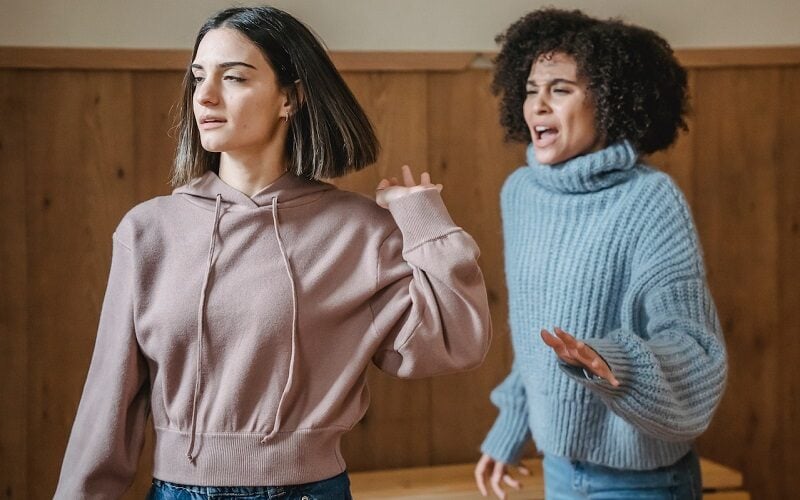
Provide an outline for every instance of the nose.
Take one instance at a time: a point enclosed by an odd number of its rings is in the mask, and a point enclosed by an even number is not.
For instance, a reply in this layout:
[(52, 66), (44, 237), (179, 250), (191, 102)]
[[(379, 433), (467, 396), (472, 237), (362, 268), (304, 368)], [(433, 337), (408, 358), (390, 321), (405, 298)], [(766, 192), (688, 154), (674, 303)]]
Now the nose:
[(532, 96), (533, 100), (533, 109), (534, 113), (539, 114), (543, 114), (549, 112), (549, 103), (547, 99), (547, 93), (543, 90)]
[(213, 105), (219, 102), (218, 90), (210, 78), (206, 78), (196, 84), (194, 94), (194, 98), (197, 103), (204, 105)]

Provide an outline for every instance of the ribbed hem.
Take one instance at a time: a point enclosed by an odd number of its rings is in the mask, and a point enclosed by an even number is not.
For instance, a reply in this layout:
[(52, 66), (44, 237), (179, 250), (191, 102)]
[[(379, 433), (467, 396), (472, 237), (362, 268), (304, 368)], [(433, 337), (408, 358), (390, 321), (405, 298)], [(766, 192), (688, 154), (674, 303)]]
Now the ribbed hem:
[(535, 396), (529, 399), (529, 407), (532, 411), (530, 425), (539, 451), (576, 460), (582, 460), (610, 467), (634, 470), (648, 470), (673, 464), (691, 449), (691, 442), (667, 442), (643, 434), (634, 427), (610, 411), (604, 404), (559, 400), (554, 401), (544, 396)]
[(197, 434), (195, 450), (196, 460), (189, 462), (186, 455), (190, 434), (161, 428), (156, 430), (155, 455), (153, 477), (164, 481), (201, 486), (282, 486), (307, 483), (332, 477), (344, 471), (345, 464), (340, 452), (340, 439), (344, 429), (339, 428), (281, 432), (262, 445), (263, 434)]
[(516, 464), (529, 437), (527, 411), (518, 411), (518, 412), (503, 410), (500, 414), (481, 446), (481, 451), (495, 459), (510, 464)]
[(389, 209), (403, 236), (403, 246), (405, 251), (410, 251), (419, 245), (446, 235), (460, 229), (452, 220), (438, 192), (434, 187), (398, 198), (389, 204)]

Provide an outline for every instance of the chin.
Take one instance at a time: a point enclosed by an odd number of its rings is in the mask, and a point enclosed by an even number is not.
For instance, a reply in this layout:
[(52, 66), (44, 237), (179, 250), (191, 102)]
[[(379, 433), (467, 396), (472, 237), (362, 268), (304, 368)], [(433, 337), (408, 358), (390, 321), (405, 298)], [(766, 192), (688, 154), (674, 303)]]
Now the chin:
[(561, 159), (555, 155), (543, 153), (541, 155), (537, 153), (535, 157), (538, 163), (549, 166), (565, 161)]
[(216, 143), (208, 141), (208, 142), (204, 141), (203, 142), (201, 138), (201, 144), (204, 150), (208, 152), (215, 153), (219, 153), (224, 152), (225, 149), (223, 145)]

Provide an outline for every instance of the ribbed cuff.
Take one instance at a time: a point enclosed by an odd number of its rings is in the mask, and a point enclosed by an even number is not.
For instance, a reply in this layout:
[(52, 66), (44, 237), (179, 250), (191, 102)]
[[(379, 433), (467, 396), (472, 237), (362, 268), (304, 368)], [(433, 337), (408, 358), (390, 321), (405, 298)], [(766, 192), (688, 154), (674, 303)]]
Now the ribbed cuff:
[(403, 236), (404, 249), (411, 250), (419, 245), (446, 235), (460, 229), (453, 221), (449, 214), (437, 189), (431, 188), (403, 196), (389, 203), (389, 209)]
[(482, 452), (501, 462), (509, 464), (516, 464), (528, 439), (529, 432), (527, 417), (527, 411), (510, 411), (502, 410), (481, 446)]
[(599, 354), (606, 362), (614, 375), (620, 383), (620, 387), (615, 387), (604, 379), (596, 380), (587, 379), (582, 373), (579, 378), (576, 372), (565, 371), (573, 378), (591, 386), (591, 387), (608, 396), (613, 396), (618, 395), (624, 391), (626, 387), (630, 387), (630, 383), (635, 377), (634, 375), (635, 363), (632, 357), (633, 353), (626, 349), (626, 346), (610, 338), (598, 338), (584, 339), (585, 343)]

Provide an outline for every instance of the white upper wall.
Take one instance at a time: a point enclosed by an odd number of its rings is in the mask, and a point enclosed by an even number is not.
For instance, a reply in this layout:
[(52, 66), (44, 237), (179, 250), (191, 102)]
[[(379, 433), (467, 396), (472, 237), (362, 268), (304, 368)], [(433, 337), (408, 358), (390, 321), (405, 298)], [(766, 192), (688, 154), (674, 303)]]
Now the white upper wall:
[[(270, 4), (286, 10), (310, 25), (323, 38), (330, 50), (431, 51), (496, 51), (494, 36), (526, 12), (544, 5), (580, 9), (598, 17), (619, 17), (658, 31), (676, 48), (800, 45), (800, 0), (554, 0), (542, 1), (520, 0), (271, 0)], [(132, 48), (190, 48), (198, 28), (209, 15), (235, 3), (230, 1), (202, 0), (3, 0), (0, 9), (0, 46), (99, 47)]]

